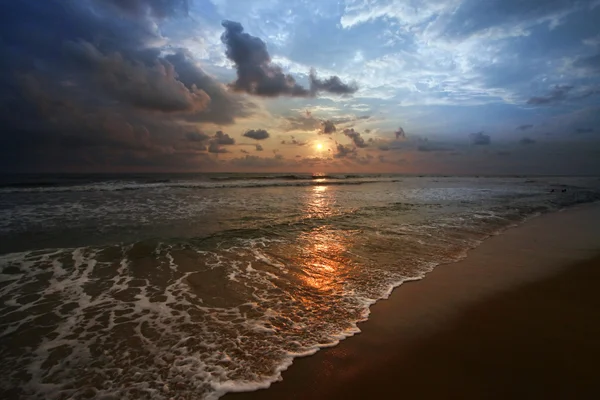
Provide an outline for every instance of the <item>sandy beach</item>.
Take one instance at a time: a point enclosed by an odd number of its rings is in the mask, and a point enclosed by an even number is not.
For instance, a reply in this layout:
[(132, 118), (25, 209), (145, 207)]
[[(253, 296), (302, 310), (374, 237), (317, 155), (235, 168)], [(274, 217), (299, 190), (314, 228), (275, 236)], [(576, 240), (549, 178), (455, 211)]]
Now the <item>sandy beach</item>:
[(372, 307), (369, 320), (359, 325), (362, 333), (343, 341), (337, 346), (322, 350), (313, 356), (299, 359), (283, 374), (283, 381), (274, 384), (268, 389), (254, 392), (227, 394), (224, 399), (340, 399), (357, 398), (461, 399), (568, 398), (585, 399), (600, 398), (600, 380), (597, 373), (600, 361), (600, 295), (597, 288), (600, 277), (600, 204), (590, 204), (534, 218), (487, 240), (459, 262), (440, 266), (422, 280), (405, 284), (395, 290), (388, 300), (381, 301)]

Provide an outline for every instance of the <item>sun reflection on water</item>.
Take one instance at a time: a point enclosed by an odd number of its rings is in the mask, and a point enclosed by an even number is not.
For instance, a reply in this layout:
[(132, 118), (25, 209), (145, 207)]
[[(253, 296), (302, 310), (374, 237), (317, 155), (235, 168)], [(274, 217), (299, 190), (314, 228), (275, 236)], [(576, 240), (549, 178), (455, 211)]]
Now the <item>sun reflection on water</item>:
[[(333, 229), (327, 224), (302, 233), (298, 236), (299, 252), (296, 261), (297, 265), (301, 267), (298, 275), (299, 279), (309, 287), (324, 292), (330, 292), (334, 293), (341, 292), (350, 267), (350, 263), (347, 254), (349, 238), (340, 231)], [(334, 214), (335, 193), (326, 186), (315, 186), (306, 196), (305, 215), (310, 218), (325, 218)]]
[(309, 218), (324, 218), (333, 215), (333, 207), (336, 202), (334, 193), (329, 190), (327, 186), (314, 186), (311, 191), (307, 192), (305, 211), (305, 216)]

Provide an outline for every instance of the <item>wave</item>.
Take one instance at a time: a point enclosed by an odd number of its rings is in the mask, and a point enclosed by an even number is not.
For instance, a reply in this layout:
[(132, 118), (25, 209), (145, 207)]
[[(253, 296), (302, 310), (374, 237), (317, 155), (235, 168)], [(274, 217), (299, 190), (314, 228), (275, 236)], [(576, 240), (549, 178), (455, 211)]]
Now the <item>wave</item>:
[(246, 176), (242, 175), (238, 176), (219, 176), (211, 177), (210, 180), (217, 181), (235, 181), (258, 180), (321, 180), (325, 179), (330, 180), (341, 180), (350, 179), (379, 178), (383, 176), (379, 175), (357, 175), (335, 174), (331, 175), (325, 174), (286, 174), (282, 175), (275, 175), (253, 176)]
[(384, 182), (398, 182), (398, 179), (384, 178), (377, 179), (353, 178), (337, 178), (328, 176), (323, 178), (260, 177), (246, 178), (235, 178), (231, 177), (217, 178), (211, 178), (215, 181), (183, 181), (161, 180), (143, 182), (123, 181), (98, 182), (83, 184), (66, 185), (49, 182), (41, 185), (15, 184), (0, 186), (0, 193), (9, 193), (86, 192), (120, 191), (169, 188), (184, 189), (212, 189), (235, 188), (282, 187), (320, 186), (339, 185), (355, 185)]

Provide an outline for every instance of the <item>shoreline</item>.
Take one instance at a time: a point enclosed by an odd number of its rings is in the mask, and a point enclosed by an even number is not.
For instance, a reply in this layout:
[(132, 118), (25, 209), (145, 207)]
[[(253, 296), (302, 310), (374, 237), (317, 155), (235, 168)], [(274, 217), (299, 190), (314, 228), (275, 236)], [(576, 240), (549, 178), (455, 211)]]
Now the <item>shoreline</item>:
[[(586, 285), (600, 281), (600, 226), (593, 221), (600, 221), (600, 203), (592, 203), (538, 216), (489, 238), (468, 252), (467, 257), (456, 262), (438, 266), (422, 279), (405, 283), (394, 289), (390, 297), (371, 306), (368, 320), (359, 324), (361, 333), (345, 339), (336, 346), (322, 349), (312, 356), (297, 358), (283, 374), (283, 381), (273, 383), (270, 388), (252, 392), (228, 393), (222, 398), (227, 400), (262, 399), (305, 399), (367, 398), (371, 396), (386, 396), (396, 391), (413, 398), (508, 398), (521, 398), (535, 396), (529, 389), (540, 386), (523, 382), (513, 385), (501, 377), (530, 363), (531, 359), (524, 356), (535, 347), (534, 335), (561, 332), (560, 319), (552, 318), (553, 312), (561, 309), (566, 320), (574, 314), (580, 318), (570, 322), (571, 326), (585, 325), (586, 331), (574, 331), (570, 341), (553, 341), (546, 351), (538, 349), (536, 359), (547, 361), (537, 366), (538, 377), (550, 387), (560, 386), (544, 396), (557, 394), (570, 385), (583, 385), (575, 378), (593, 375), (593, 365), (575, 369), (588, 354), (600, 360), (600, 345), (594, 345), (593, 340), (600, 335), (600, 321), (586, 322), (594, 317), (574, 307), (573, 300), (563, 295), (564, 287), (572, 287), (575, 293), (600, 309), (600, 298)], [(501, 353), (492, 346), (484, 347), (474, 353), (471, 346), (482, 347), (482, 343), (504, 343), (515, 336), (510, 321), (521, 317), (531, 325), (518, 340), (511, 342), (514, 350), (506, 348)], [(488, 361), (504, 358), (508, 352), (514, 356), (514, 365), (507, 361), (503, 368)], [(562, 360), (579, 372), (568, 381)], [(555, 360), (551, 356), (557, 352), (574, 353), (574, 358)], [(593, 387), (593, 397), (600, 396), (600, 383), (594, 386), (591, 380), (588, 386)], [(541, 301), (536, 310), (530, 310), (536, 298)], [(553, 304), (554, 310), (544, 310), (543, 303)], [(496, 314), (485, 313), (486, 308), (496, 310)], [(569, 345), (581, 342), (584, 349)], [(582, 276), (588, 276), (588, 281), (582, 281)], [(501, 389), (495, 385), (504, 382)]]

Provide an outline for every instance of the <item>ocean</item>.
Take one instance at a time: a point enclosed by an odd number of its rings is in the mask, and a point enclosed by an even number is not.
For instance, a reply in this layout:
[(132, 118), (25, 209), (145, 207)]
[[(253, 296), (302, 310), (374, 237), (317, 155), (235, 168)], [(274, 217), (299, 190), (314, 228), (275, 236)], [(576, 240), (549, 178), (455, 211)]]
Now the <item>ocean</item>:
[(268, 387), (296, 357), (308, 355), (359, 332), (357, 323), (368, 319), (370, 304), (387, 297), (401, 283), (422, 278), (431, 270), (462, 258), (485, 239), (539, 214), (600, 200), (600, 180), (596, 177), (417, 177), (393, 175), (202, 174), (80, 175), (13, 175), (0, 178), (0, 399), (216, 399), (228, 392)]

